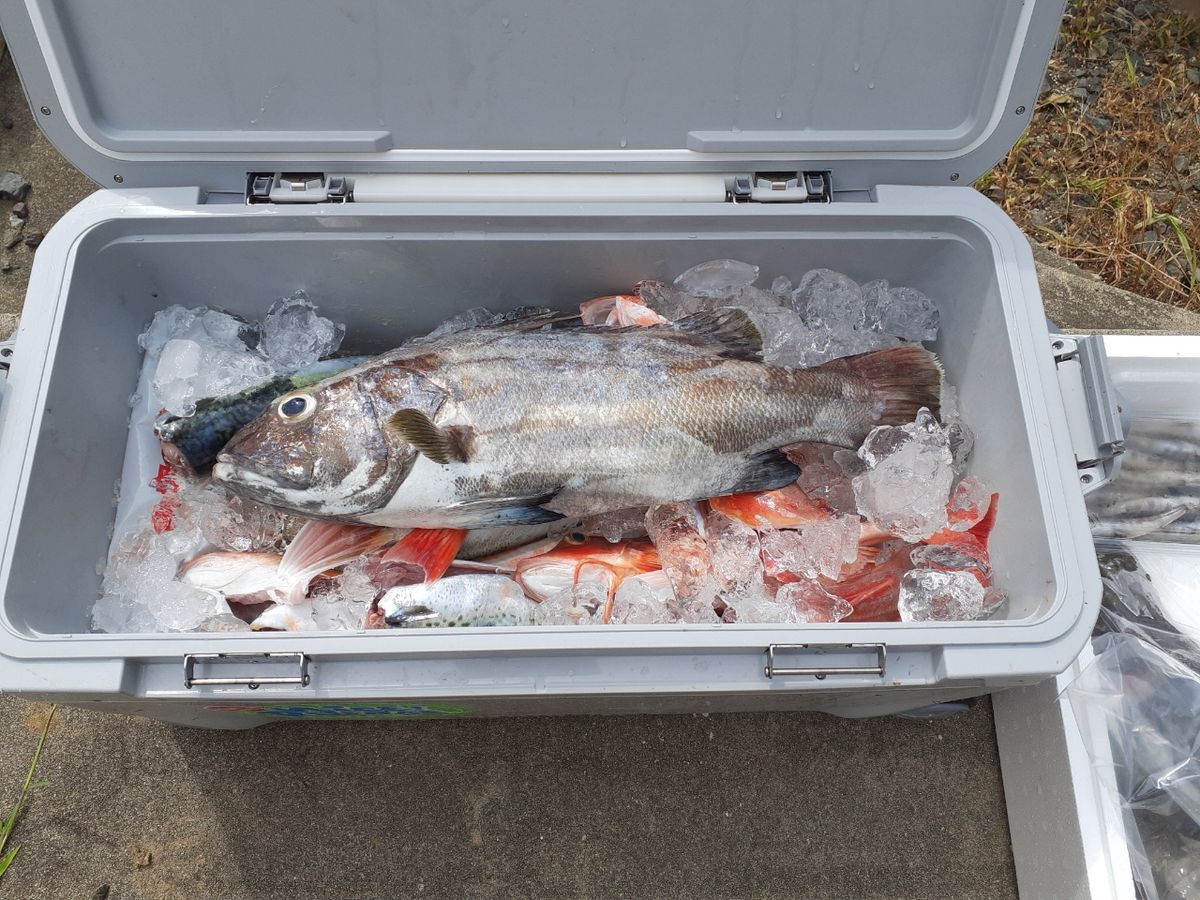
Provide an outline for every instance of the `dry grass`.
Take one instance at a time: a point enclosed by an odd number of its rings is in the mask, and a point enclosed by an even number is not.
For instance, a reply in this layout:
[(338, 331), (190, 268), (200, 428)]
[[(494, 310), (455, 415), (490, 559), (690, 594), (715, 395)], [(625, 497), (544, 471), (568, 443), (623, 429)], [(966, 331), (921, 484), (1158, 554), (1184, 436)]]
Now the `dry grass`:
[(1036, 240), (1122, 288), (1189, 308), (1200, 309), (1200, 86), (1191, 80), (1200, 77), (1200, 22), (1159, 4), (1138, 3), (1140, 15), (1134, 15), (1135, 3), (1110, 0), (1071, 0), (1032, 125), (1012, 151), (976, 185), (995, 200)]

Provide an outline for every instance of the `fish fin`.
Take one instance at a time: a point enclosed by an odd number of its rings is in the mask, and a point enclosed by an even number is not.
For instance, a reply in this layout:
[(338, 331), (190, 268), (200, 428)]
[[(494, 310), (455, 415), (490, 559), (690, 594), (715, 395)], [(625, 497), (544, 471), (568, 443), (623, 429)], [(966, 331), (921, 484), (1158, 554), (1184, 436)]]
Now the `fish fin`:
[(874, 564), (880, 555), (881, 551), (881, 545), (875, 544), (866, 544), (860, 543), (858, 546), (857, 556), (855, 562)]
[[(719, 355), (726, 358), (760, 361), (763, 348), (761, 333), (745, 311), (734, 306), (702, 311), (675, 321), (649, 325), (631, 325), (616, 327), (600, 324), (574, 324), (564, 326), (561, 330), (573, 332), (612, 334), (650, 332), (659, 329), (681, 332), (693, 337), (702, 344), (718, 351)], [(575, 322), (581, 322), (582, 316), (575, 316)], [(552, 321), (569, 321), (565, 318)]]
[(914, 343), (836, 360), (819, 367), (822, 371), (839, 371), (865, 382), (871, 393), (876, 413), (876, 425), (900, 425), (912, 422), (920, 408), (925, 407), (940, 420), (940, 398), (944, 372), (936, 356), (919, 344)]
[(395, 529), (353, 524), (308, 520), (285, 550), (277, 571), (278, 576), (277, 589), (289, 605), (303, 602), (311, 579), (327, 569), (343, 565), (361, 556), (370, 554), (396, 539)]
[(444, 465), (452, 461), (463, 462), (468, 461), (469, 431), (455, 427), (442, 428), (436, 425), (425, 413), (415, 409), (400, 409), (387, 419), (387, 427), (413, 446), (433, 462)]
[(988, 509), (982, 519), (967, 531), (974, 537), (986, 548), (996, 520), (999, 498), (999, 493), (994, 493), (990, 496)]
[(384, 553), (380, 559), (384, 563), (409, 563), (421, 568), (426, 583), (436, 580), (443, 575), (454, 559), (466, 535), (466, 530), (451, 528), (430, 529), (414, 528)]
[(744, 309), (733, 307), (724, 307), (699, 312), (671, 323), (652, 327), (671, 328), (704, 338), (719, 346), (722, 351), (721, 355), (729, 358), (756, 361), (760, 359), (763, 351), (763, 341), (761, 333)]
[(543, 507), (556, 497), (556, 492), (534, 497), (491, 498), (463, 501), (444, 507), (445, 511), (452, 513), (469, 513), (471, 517), (471, 528), (479, 528), (508, 525), (537, 524), (556, 521), (565, 517), (561, 514)]
[(777, 450), (770, 450), (751, 457), (737, 482), (721, 494), (735, 494), (760, 491), (774, 490), (795, 482), (800, 475), (800, 471), (784, 454)]
[(486, 328), (525, 331), (537, 330), (547, 326), (553, 328), (566, 323), (570, 327), (580, 322), (582, 318), (580, 313), (559, 312), (546, 307), (525, 306), (510, 311), (502, 321), (490, 325), (476, 326), (480, 328)]

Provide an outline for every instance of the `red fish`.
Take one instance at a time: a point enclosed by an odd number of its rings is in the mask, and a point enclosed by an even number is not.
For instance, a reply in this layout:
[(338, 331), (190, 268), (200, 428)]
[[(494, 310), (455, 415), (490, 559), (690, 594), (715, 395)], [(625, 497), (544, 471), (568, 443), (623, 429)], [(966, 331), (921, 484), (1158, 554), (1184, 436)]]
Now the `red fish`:
[(575, 544), (563, 544), (551, 552), (517, 561), (514, 577), (529, 598), (539, 602), (582, 582), (595, 582), (607, 593), (607, 599), (603, 615), (606, 624), (611, 617), (612, 601), (618, 586), (624, 578), (661, 569), (660, 555), (649, 540), (641, 540), (612, 544), (604, 540), (590, 540)]

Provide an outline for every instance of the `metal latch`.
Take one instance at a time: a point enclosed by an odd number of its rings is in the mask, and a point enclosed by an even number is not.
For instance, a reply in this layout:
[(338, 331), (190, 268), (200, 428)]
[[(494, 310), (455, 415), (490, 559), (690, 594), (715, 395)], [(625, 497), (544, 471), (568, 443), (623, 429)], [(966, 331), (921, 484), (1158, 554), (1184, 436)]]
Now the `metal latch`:
[(0, 341), (0, 374), (6, 375), (11, 365), (15, 351), (15, 340), (10, 339), (5, 341)]
[[(232, 653), (207, 653), (185, 654), (184, 659), (184, 686), (189, 689), (201, 685), (244, 685), (253, 690), (261, 685), (292, 684), (307, 686), (310, 681), (308, 656), (303, 653), (236, 652)], [(293, 661), (299, 666), (296, 675), (271, 674), (260, 672), (248, 675), (195, 677), (196, 663), (202, 663), (207, 668), (229, 664), (248, 663), (251, 668), (264, 667), (270, 672), (278, 671), (281, 663)]]
[(793, 171), (789, 172), (760, 172), (749, 175), (735, 175), (729, 186), (728, 199), (733, 202), (808, 202), (831, 203), (832, 189), (831, 173), (827, 171)]
[(351, 179), (341, 175), (326, 175), (322, 173), (280, 173), (252, 173), (248, 176), (246, 197), (247, 203), (317, 203), (324, 202), (345, 203), (353, 200), (353, 184)]
[(1081, 484), (1085, 494), (1107, 483), (1118, 473), (1121, 454), (1125, 451), (1122, 411), (1118, 396), (1112, 387), (1102, 335), (1073, 336), (1051, 334), (1050, 339)]
[[(824, 680), (827, 675), (876, 675), (883, 678), (886, 667), (886, 644), (871, 643), (859, 644), (772, 644), (767, 646), (767, 663), (764, 669), (764, 676), (769, 679), (778, 676), (812, 676), (819, 680)], [(785, 668), (776, 666), (775, 661), (776, 652), (788, 652), (810, 651), (814, 656), (823, 657), (832, 654), (844, 654), (848, 651), (857, 655), (865, 653), (874, 653), (876, 661), (874, 665), (819, 665)]]

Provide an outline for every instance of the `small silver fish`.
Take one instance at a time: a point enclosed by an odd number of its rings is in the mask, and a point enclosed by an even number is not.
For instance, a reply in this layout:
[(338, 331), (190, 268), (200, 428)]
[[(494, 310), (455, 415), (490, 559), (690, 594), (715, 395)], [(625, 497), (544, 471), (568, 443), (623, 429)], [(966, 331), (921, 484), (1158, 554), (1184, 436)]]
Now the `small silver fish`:
[(549, 521), (659, 503), (774, 488), (795, 480), (798, 471), (777, 448), (808, 440), (855, 448), (874, 426), (910, 422), (920, 407), (938, 410), (942, 372), (933, 355), (919, 345), (905, 345), (798, 371), (762, 363), (760, 334), (742, 309), (724, 309), (653, 327), (625, 329), (574, 327), (544, 330), (542, 317), (464, 331), (406, 346), (308, 389), (284, 395), (234, 437), (219, 456), (213, 477), (236, 493), (309, 516), (393, 527), (470, 528)]
[(525, 596), (520, 587), (510, 578), (500, 575), (462, 575), (444, 578), (434, 582), (394, 588), (387, 591), (377, 603), (389, 627), (463, 627), (533, 625), (535, 604)]

